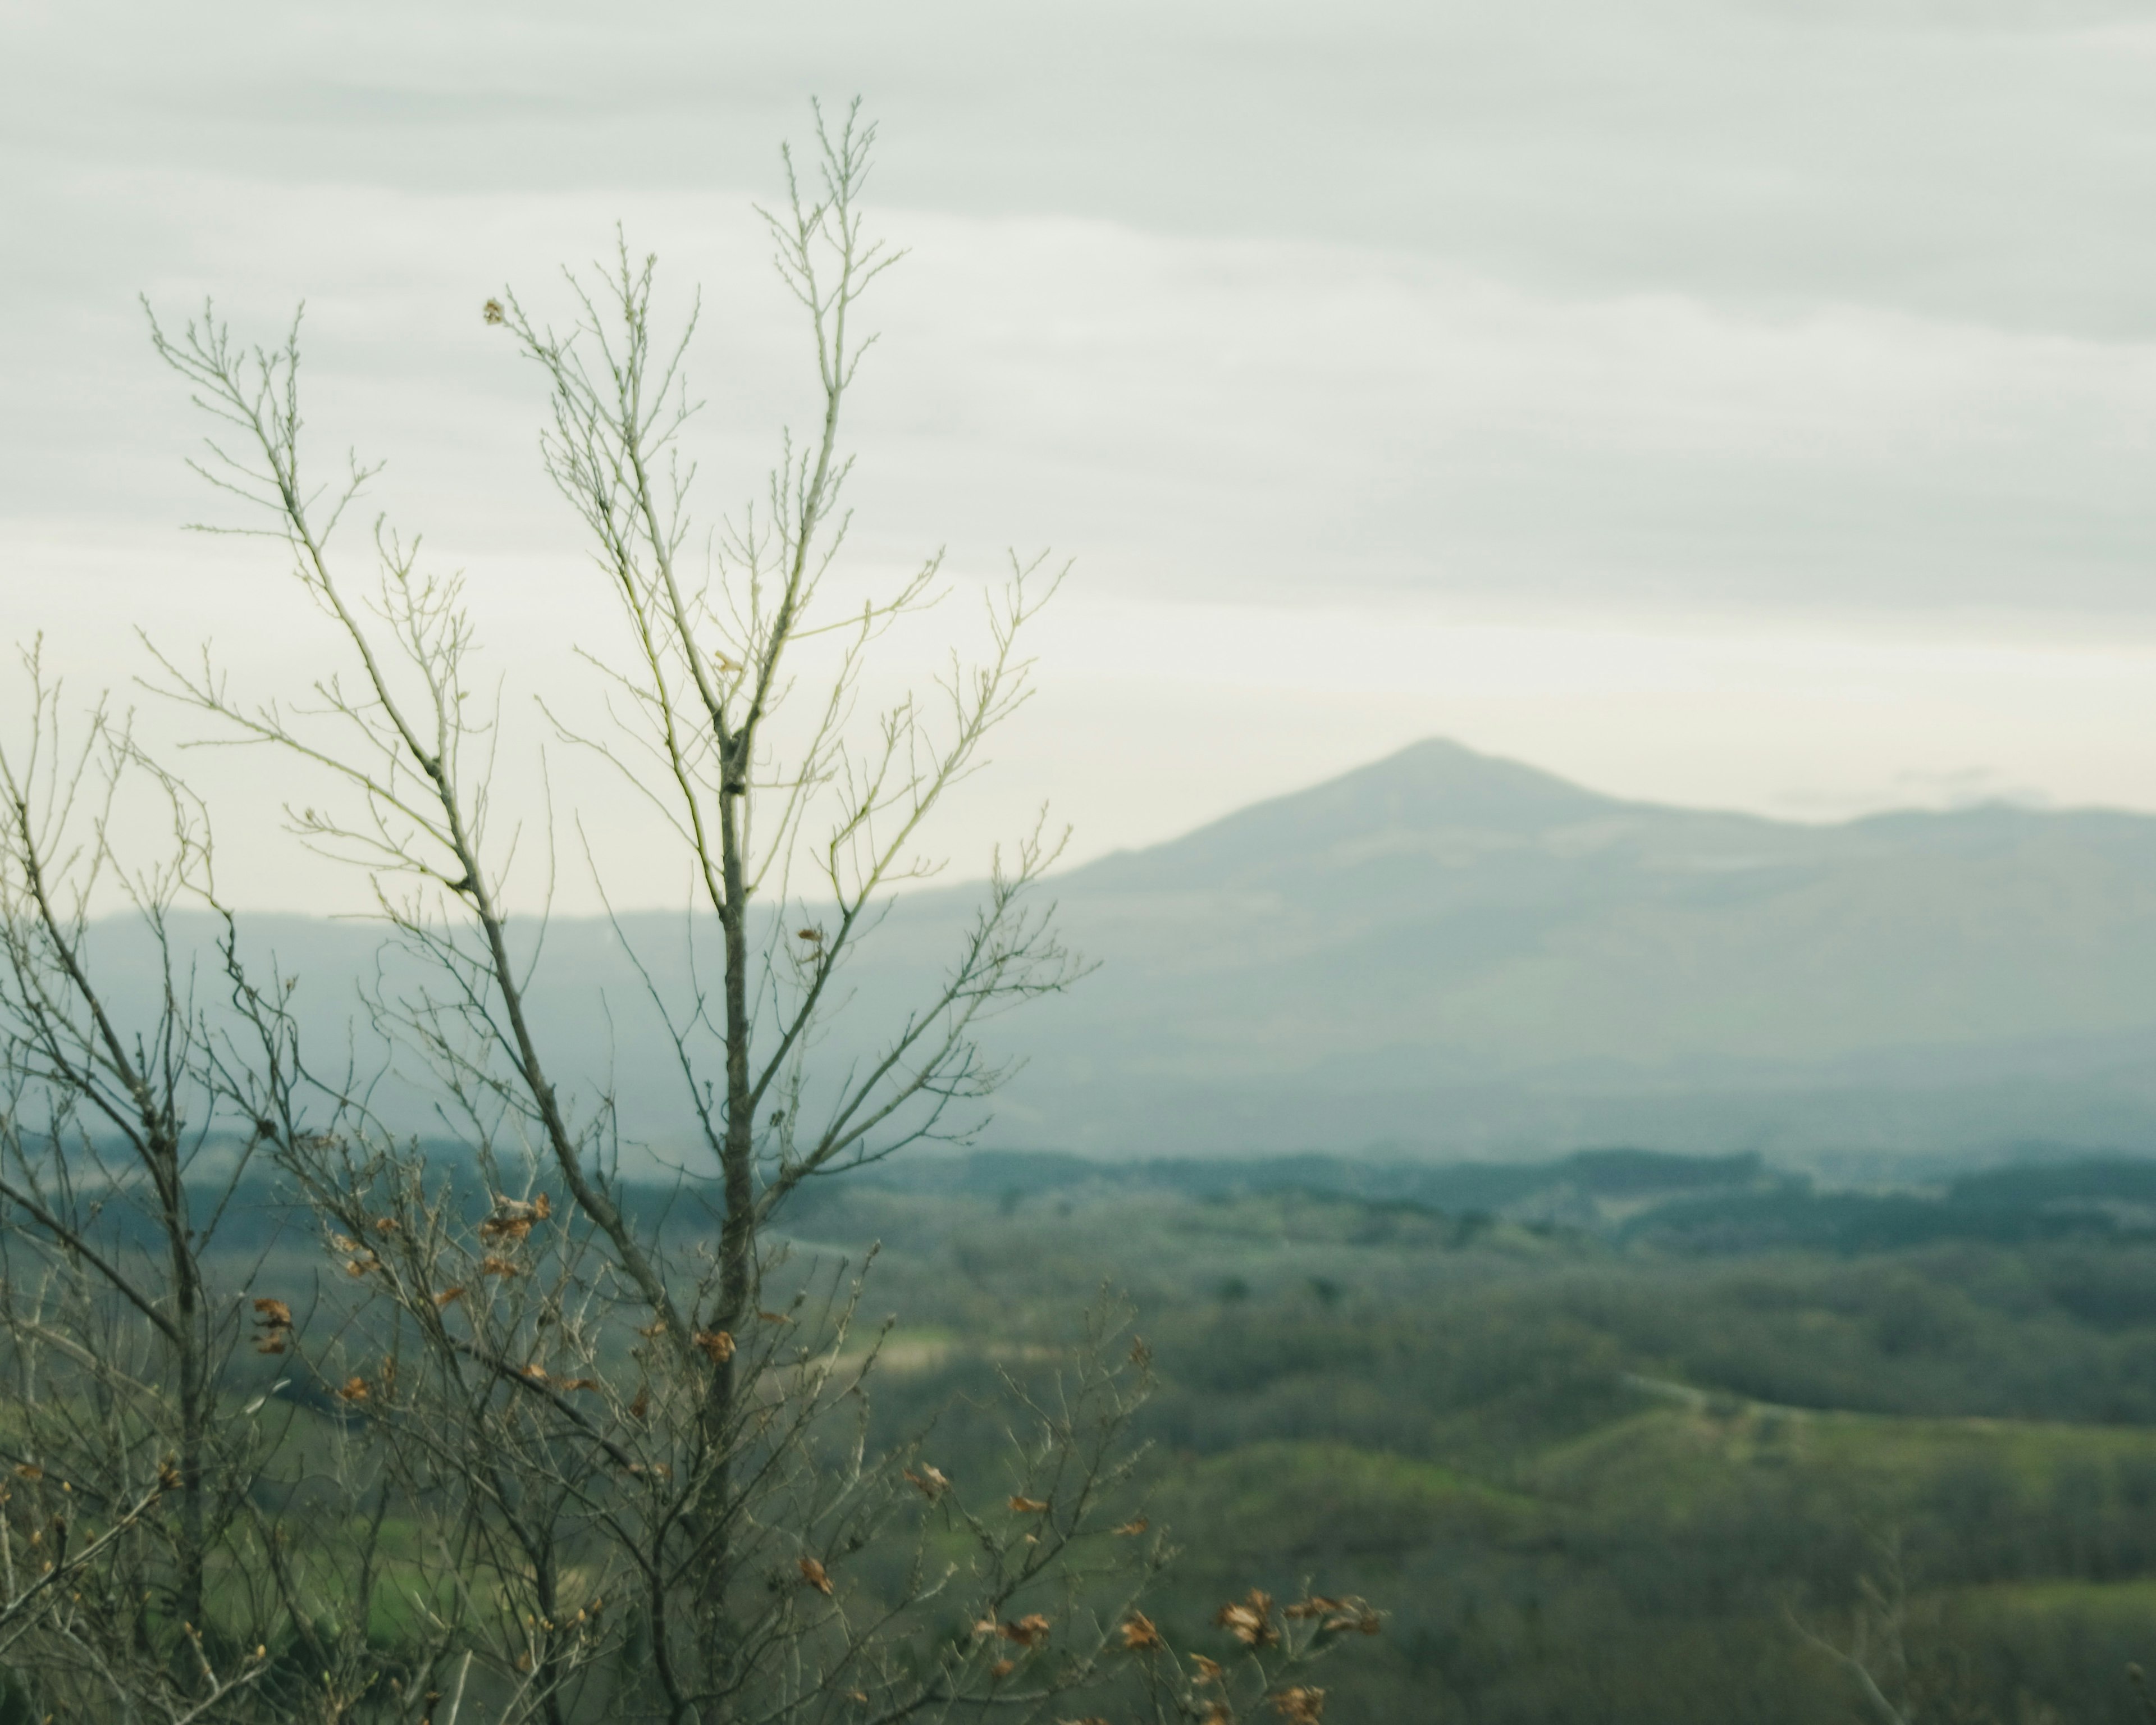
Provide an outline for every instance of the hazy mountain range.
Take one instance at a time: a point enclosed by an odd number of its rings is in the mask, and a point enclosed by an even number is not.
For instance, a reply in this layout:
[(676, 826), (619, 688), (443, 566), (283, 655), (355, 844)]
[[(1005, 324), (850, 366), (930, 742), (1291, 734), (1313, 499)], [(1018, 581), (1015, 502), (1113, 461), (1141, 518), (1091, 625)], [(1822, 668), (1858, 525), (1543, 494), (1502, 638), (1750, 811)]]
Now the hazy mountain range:
[(1060, 894), (1072, 929), (1105, 963), (1081, 993), (1043, 1009), (1026, 1028), (1042, 1052), (1005, 1117), (1006, 1132), (1086, 1148), (1366, 1147), (1487, 1152), (1618, 1142), (1810, 1155), (1838, 1148), (1984, 1149), (2026, 1137), (2111, 1144), (2156, 1143), (2156, 819), (2108, 811), (2045, 812), (2001, 805), (1811, 825), (1625, 802), (1435, 740), (1318, 787), (1248, 809), (1178, 840), (1073, 871)]
[[(1994, 806), (1810, 825), (1615, 800), (1525, 767), (1432, 740), (1313, 788), (1254, 806), (1173, 841), (1077, 867), (1053, 883), (1069, 937), (1100, 966), (1076, 990), (1011, 1017), (998, 1034), (1030, 1061), (1004, 1096), (986, 1142), (1122, 1155), (1386, 1150), (1439, 1156), (1544, 1153), (1602, 1142), (1768, 1154), (1857, 1174), (1879, 1153), (1993, 1156), (2025, 1140), (2128, 1149), (2156, 1145), (2156, 817)], [(639, 988), (603, 924), (562, 922), (548, 932), (542, 1034), (568, 1059), (610, 1065), (630, 1128), (660, 1137), (680, 1083), (669, 1048), (639, 1019)], [(918, 979), (973, 901), (959, 888), (915, 896), (853, 978), (864, 1027)], [(317, 1037), (350, 1000), (373, 937), (366, 927), (264, 917), (254, 933), (300, 976)], [(680, 918), (629, 919), (647, 954), (679, 950)]]

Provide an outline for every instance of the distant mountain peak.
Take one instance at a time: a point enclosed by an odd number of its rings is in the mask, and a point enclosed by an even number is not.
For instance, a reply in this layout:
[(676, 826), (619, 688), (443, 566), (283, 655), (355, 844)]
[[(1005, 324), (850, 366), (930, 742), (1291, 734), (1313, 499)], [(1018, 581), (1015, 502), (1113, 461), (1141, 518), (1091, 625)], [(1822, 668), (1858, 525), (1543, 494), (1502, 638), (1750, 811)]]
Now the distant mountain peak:
[(1435, 817), (1442, 824), (1540, 827), (1551, 822), (1589, 817), (1630, 805), (1537, 768), (1475, 751), (1450, 739), (1432, 737), (1316, 787), (1254, 806), (1250, 814), (1313, 798), (1329, 803), (1337, 793), (1359, 802), (1373, 795), (1385, 799), (1394, 815)]
[(1478, 828), (1533, 831), (1633, 807), (1537, 768), (1476, 752), (1450, 740), (1434, 737), (1317, 785), (1253, 804), (1189, 835), (1191, 839), (1245, 826), (1324, 828), (1336, 834), (1394, 829)]
[(1645, 807), (1595, 793), (1541, 769), (1475, 751), (1449, 739), (1432, 737), (1328, 780), (1245, 807), (1181, 837), (1136, 853), (1118, 853), (1076, 872), (1097, 882), (1134, 886), (1234, 879), (1255, 862), (1273, 863), (1386, 834), (1434, 834), (1453, 831), (1532, 834)]

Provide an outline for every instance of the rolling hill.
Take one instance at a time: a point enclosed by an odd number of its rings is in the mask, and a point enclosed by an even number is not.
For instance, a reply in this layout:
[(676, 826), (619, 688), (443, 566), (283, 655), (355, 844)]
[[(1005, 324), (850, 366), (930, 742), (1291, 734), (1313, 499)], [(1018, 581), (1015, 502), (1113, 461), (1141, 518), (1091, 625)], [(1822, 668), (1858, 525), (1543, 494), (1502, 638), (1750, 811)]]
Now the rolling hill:
[(1246, 809), (1175, 842), (1076, 869), (1060, 884), (1068, 925), (1103, 968), (1080, 993), (1045, 1006), (1024, 1027), (1040, 1054), (1014, 1098), (1038, 1141), (1086, 1147), (1367, 1147), (1501, 1150), (1618, 1141), (1811, 1155), (1842, 1147), (1960, 1149), (2042, 1137), (2114, 1144), (2156, 1137), (2156, 819), (2103, 811), (2050, 813), (1999, 806), (1816, 826), (1624, 802), (1435, 741), (1312, 789)]
[[(998, 1034), (1030, 1062), (1004, 1095), (988, 1142), (1117, 1156), (1380, 1149), (1414, 1156), (1544, 1154), (1604, 1142), (1715, 1153), (1752, 1151), (1862, 1179), (1884, 1154), (1979, 1160), (2037, 1140), (2106, 1149), (2156, 1146), (2156, 818), (1995, 806), (1812, 825), (1623, 801), (1434, 740), (1323, 784), (1245, 809), (1172, 842), (1071, 869), (1052, 884), (1070, 939), (1100, 966), (1077, 989), (1003, 1021)], [(642, 1002), (643, 987), (603, 923), (560, 921), (547, 934), (542, 1036), (614, 1081), (628, 1131), (664, 1144), (679, 1075)], [(971, 911), (972, 894), (952, 887), (901, 901), (875, 949), (850, 974), (855, 1003), (833, 1045), (906, 999)], [(305, 980), (300, 999), (317, 1043), (340, 1039), (373, 944), (366, 927), (265, 916), (249, 937)], [(678, 916), (625, 919), (663, 991), (688, 989)], [(115, 930), (107, 955), (129, 963), (130, 941)]]

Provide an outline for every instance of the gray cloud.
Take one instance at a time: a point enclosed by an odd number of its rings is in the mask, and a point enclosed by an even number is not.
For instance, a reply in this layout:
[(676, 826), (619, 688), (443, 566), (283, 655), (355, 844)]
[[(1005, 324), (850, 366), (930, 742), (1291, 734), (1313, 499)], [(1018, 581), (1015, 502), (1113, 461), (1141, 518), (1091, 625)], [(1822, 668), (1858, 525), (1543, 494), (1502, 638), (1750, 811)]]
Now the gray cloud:
[[(4, 193), (21, 262), (4, 292), (15, 473), (0, 497), (12, 514), (90, 507), (100, 414), (164, 434), (126, 322), (126, 289), (254, 262), (352, 268), (320, 234), (371, 197), (566, 199), (591, 208), (771, 187), (773, 141), (801, 131), (807, 94), (864, 90), (886, 126), (886, 198), (975, 224), (948, 244), (936, 293), (964, 311), (911, 387), (947, 398), (954, 364), (982, 398), (915, 425), (889, 474), (938, 462), (991, 467), (1005, 494), (1050, 497), (1080, 469), (1087, 500), (1050, 508), (1086, 545), (1195, 592), (1288, 587), (1317, 557), (1338, 584), (1725, 606), (1941, 604), (2140, 612), (2156, 531), (2148, 502), (2156, 234), (2141, 218), (2156, 189), (2156, 10), (2143, 5), (1804, 6), (1656, 0), (1527, 0), (1502, 8), (1116, 3), (1043, 9), (959, 0), (899, 7), (850, 0), (814, 13), (677, 3), (599, 16), (583, 6), (226, 7), (214, 23), (148, 4), (18, 8), (4, 94)], [(1024, 276), (997, 224), (1058, 218), (1094, 223), (1065, 247), (1082, 293)], [(437, 233), (375, 210), (374, 284), (427, 277)], [(1000, 350), (977, 331), (984, 306), (1020, 289), (1034, 296)], [(282, 257), (247, 224), (268, 206), (298, 224)], [(392, 372), (405, 330), (376, 329), (383, 346), (352, 362)], [(1065, 368), (1040, 324), (1082, 325)], [(1125, 381), (1122, 418), (1088, 383), (1104, 370)]]
[(215, 23), (152, 5), (54, 7), (16, 24), (8, 131), (18, 142), (106, 162), (184, 159), (227, 172), (444, 189), (728, 182), (755, 172), (808, 92), (866, 91), (892, 126), (889, 185), (900, 201), (978, 214), (1069, 213), (1182, 234), (1295, 236), (1441, 255), (1569, 291), (1662, 288), (1764, 299), (1849, 298), (2028, 326), (2123, 334), (2148, 328), (2149, 240), (2132, 219), (2155, 173), (2145, 118), (2156, 24), (2147, 5), (1743, 4), (1743, 0), (1526, 0), (1493, 8), (1362, 0), (1322, 7), (1209, 0), (1019, 8), (987, 0), (844, 1), (814, 13), (670, 3), (603, 14), (575, 6), (223, 7)]
[[(1974, 761), (2032, 793), (2139, 798), (2151, 767), (2121, 716), (2156, 622), (2156, 4), (1813, 0), (1515, 0), (1502, 6), (1131, 0), (1031, 8), (998, 0), (832, 0), (811, 10), (728, 4), (225, 4), (208, 14), (135, 0), (12, 4), (1, 58), (0, 564), (17, 629), (53, 629), (80, 665), (110, 675), (138, 619), (169, 640), (211, 626), (237, 663), (275, 669), (287, 655), (242, 563), (172, 531), (208, 504), (178, 460), (197, 429), (145, 350), (136, 290), (177, 311), (212, 291), (250, 331), (272, 332), (305, 296), (312, 423), (326, 460), (350, 444), (393, 459), (381, 501), (464, 566), (506, 662), (567, 615), (577, 548), (533, 470), (533, 385), (478, 323), (477, 301), (506, 278), (550, 304), (556, 264), (603, 249), (616, 217), (708, 296), (699, 355), (707, 515), (752, 490), (800, 393), (798, 341), (747, 206), (777, 192), (776, 142), (804, 131), (808, 97), (862, 92), (883, 124), (882, 215), (914, 254), (880, 300), (885, 341), (859, 401), (858, 553), (870, 565), (907, 561), (947, 539), (961, 579), (985, 572), (1010, 541), (1080, 554), (1065, 674), (1015, 747), (1032, 779), (1075, 798), (1091, 845), (1140, 839), (1439, 728), (1650, 795), (1870, 807)], [(1931, 653), (1964, 640), (2032, 652), (2022, 678)], [(1505, 684), (1478, 679), (1466, 620), (1506, 629)], [(1813, 645), (1766, 672), (1748, 655), (1795, 622)], [(1156, 746), (1163, 727), (1199, 742), (1205, 789)], [(1861, 698), (1833, 683), (1827, 640), (1864, 666)], [(1372, 631), (1416, 649), (1370, 675)], [(1299, 710), (1294, 745), (1258, 740), (1283, 706)], [(1588, 666), (1634, 655), (1599, 695)]]

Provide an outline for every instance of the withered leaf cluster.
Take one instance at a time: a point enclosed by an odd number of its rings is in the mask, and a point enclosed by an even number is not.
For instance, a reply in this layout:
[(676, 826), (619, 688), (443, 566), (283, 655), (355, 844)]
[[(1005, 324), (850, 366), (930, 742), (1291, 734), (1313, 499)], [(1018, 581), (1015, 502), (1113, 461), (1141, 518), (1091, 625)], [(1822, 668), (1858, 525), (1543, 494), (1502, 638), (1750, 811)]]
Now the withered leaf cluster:
[(731, 1360), (736, 1352), (736, 1343), (731, 1332), (723, 1330), (696, 1332), (693, 1338), (696, 1344), (715, 1364), (722, 1364)]
[(1216, 1615), (1216, 1624), (1228, 1630), (1247, 1647), (1260, 1648), (1277, 1645), (1281, 1635), (1273, 1619), (1274, 1603), (1270, 1594), (1254, 1588), (1243, 1600), (1224, 1604)]
[(480, 1224), (479, 1233), (484, 1240), (520, 1242), (527, 1238), (536, 1223), (547, 1219), (551, 1214), (551, 1198), (544, 1192), (530, 1200), (515, 1200), (497, 1195), (492, 1213)]
[(255, 1352), (267, 1356), (286, 1353), (294, 1317), (288, 1303), (274, 1298), (259, 1297), (253, 1301), (257, 1327), (262, 1332), (255, 1344)]
[(1286, 1606), (1284, 1615), (1298, 1620), (1319, 1620), (1319, 1634), (1332, 1635), (1353, 1630), (1369, 1636), (1380, 1633), (1383, 1616), (1358, 1597), (1336, 1599), (1313, 1594), (1309, 1598)]
[(1044, 1645), (1050, 1637), (1051, 1625), (1049, 1619), (1041, 1613), (1031, 1613), (1016, 1620), (1000, 1622), (993, 1618), (984, 1619), (975, 1625), (975, 1634), (981, 1636), (993, 1635), (1028, 1650)]

